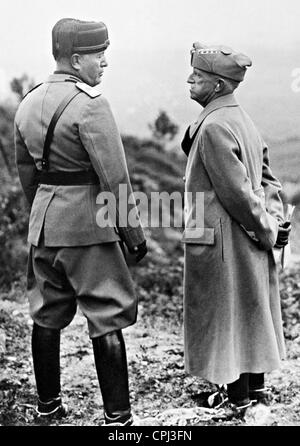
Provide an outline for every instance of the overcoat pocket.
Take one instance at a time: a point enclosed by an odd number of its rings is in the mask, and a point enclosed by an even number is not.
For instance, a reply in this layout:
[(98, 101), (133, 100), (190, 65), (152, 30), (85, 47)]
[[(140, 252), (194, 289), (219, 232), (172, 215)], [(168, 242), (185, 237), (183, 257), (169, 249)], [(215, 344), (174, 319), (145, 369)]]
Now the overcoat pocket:
[(215, 229), (213, 228), (188, 228), (184, 231), (182, 239), (182, 243), (190, 244), (209, 245), (214, 245), (215, 243)]

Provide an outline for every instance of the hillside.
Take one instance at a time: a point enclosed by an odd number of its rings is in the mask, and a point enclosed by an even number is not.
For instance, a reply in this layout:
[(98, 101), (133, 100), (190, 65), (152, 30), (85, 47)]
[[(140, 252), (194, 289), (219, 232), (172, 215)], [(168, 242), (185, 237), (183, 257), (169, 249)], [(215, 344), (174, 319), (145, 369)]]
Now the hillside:
[[(284, 328), (288, 350), (288, 359), (281, 370), (268, 376), (268, 382), (272, 387), (274, 397), (269, 406), (258, 407), (250, 411), (245, 419), (227, 419), (223, 411), (201, 411), (192, 396), (200, 391), (213, 389), (209, 384), (186, 374), (184, 370), (183, 351), (182, 310), (183, 249), (180, 240), (182, 228), (146, 228), (149, 250), (147, 258), (132, 270), (139, 298), (139, 318), (137, 324), (125, 331), (128, 349), (130, 384), (133, 407), (144, 425), (164, 426), (169, 425), (215, 425), (299, 425), (299, 376), (300, 332), (300, 288), (299, 265), (291, 265), (280, 277)], [(25, 277), (27, 247), (26, 242), (28, 212), (17, 178), (9, 176), (0, 158), (1, 172), (5, 173), (1, 178), (0, 229), (0, 425), (36, 425), (37, 421), (34, 416), (35, 392), (30, 355), (30, 334), (32, 322), (29, 317), (26, 298)], [(98, 425), (102, 423), (101, 410), (101, 400), (93, 367), (92, 351), (84, 318), (79, 312), (73, 323), (64, 331), (62, 343), (62, 379), (65, 398), (72, 411), (62, 424), (73, 425)], [(160, 144), (148, 138), (124, 135), (123, 140), (134, 190), (144, 192), (149, 196), (152, 191), (183, 192), (184, 186), (182, 179), (187, 159), (181, 153), (178, 143), (171, 144), (170, 151), (163, 150)], [(293, 183), (294, 188), (299, 180), (297, 147), (299, 139), (297, 135), (288, 139), (269, 138), (273, 168), (284, 183)], [(300, 252), (300, 217), (298, 208), (296, 215), (292, 238), (294, 250)], [(3, 131), (5, 147), (12, 147), (12, 128), (8, 124)], [(12, 148), (8, 155), (13, 158)], [(180, 206), (175, 212), (181, 212)]]
[[(272, 387), (273, 398), (265, 405), (259, 405), (248, 410), (243, 419), (227, 416), (223, 410), (211, 410), (199, 408), (193, 396), (202, 391), (214, 390), (213, 386), (202, 380), (186, 374), (184, 370), (182, 322), (182, 275), (183, 259), (180, 251), (173, 251), (173, 255), (166, 255), (166, 250), (152, 244), (149, 256), (141, 265), (131, 270), (137, 285), (139, 300), (139, 310), (138, 323), (124, 331), (128, 352), (130, 392), (133, 409), (140, 420), (140, 426), (259, 426), (263, 425), (282, 426), (299, 425), (300, 405), (299, 395), (300, 313), (300, 278), (298, 265), (281, 274), (281, 292), (285, 334), (289, 356), (281, 369), (267, 375), (267, 384)], [(11, 426), (34, 426), (48, 423), (36, 419), (34, 409), (36, 402), (34, 381), (30, 356), (30, 334), (32, 323), (28, 313), (24, 283), (18, 282), (10, 292), (0, 294), (0, 425)], [(61, 353), (62, 363), (62, 384), (64, 399), (71, 409), (68, 417), (61, 421), (52, 420), (51, 425), (84, 426), (98, 426), (103, 423), (101, 399), (93, 363), (92, 347), (89, 340), (85, 318), (79, 312), (71, 325), (63, 332)]]
[[(149, 133), (147, 124), (153, 121), (159, 109), (163, 108), (180, 127), (179, 140), (185, 129), (200, 113), (200, 107), (189, 98), (189, 88), (186, 80), (191, 71), (189, 49), (181, 49), (173, 48), (169, 51), (161, 50), (140, 52), (136, 51), (121, 52), (116, 50), (110, 56), (110, 64), (103, 81), (103, 92), (111, 104), (122, 133), (135, 135), (142, 137)], [(265, 48), (262, 43), (262, 47), (244, 46), (239, 49), (250, 56), (254, 65), (248, 70), (245, 80), (240, 86), (237, 92), (237, 96), (241, 104), (248, 112), (253, 119), (264, 136), (273, 142), (277, 140), (284, 141), (292, 137), (300, 138), (299, 114), (300, 92), (292, 91), (292, 82), (296, 79), (292, 75), (293, 71), (300, 66), (299, 53), (299, 45), (291, 46), (284, 49), (279, 56), (276, 48)], [(119, 84), (120, 69), (125, 83)]]

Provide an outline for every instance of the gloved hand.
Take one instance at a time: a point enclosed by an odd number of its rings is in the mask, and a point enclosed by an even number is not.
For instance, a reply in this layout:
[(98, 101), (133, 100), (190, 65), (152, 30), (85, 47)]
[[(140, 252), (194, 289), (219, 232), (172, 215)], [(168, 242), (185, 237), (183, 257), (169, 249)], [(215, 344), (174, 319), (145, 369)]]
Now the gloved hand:
[(285, 222), (285, 223), (280, 225), (279, 228), (278, 234), (275, 246), (273, 247), (280, 249), (287, 245), (289, 240), (289, 235), (291, 231), (291, 223), (289, 222)]
[(135, 255), (135, 259), (136, 263), (137, 263), (142, 260), (147, 253), (148, 252), (147, 248), (147, 244), (146, 239), (145, 241), (131, 249), (128, 249), (129, 253)]

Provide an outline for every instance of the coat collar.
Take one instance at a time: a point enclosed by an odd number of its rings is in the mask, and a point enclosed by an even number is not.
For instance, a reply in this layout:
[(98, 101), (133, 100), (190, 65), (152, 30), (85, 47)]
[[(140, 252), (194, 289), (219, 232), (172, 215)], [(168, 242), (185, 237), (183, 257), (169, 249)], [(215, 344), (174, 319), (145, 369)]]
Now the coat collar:
[(190, 137), (192, 137), (199, 127), (209, 114), (218, 109), (225, 107), (232, 107), (239, 106), (234, 95), (235, 94), (229, 94), (217, 98), (211, 101), (202, 111), (199, 116), (197, 121), (190, 125)]
[(58, 72), (54, 72), (53, 74), (49, 76), (46, 82), (50, 83), (63, 82), (69, 81), (70, 82), (82, 82), (82, 80), (74, 75), (70, 73)]

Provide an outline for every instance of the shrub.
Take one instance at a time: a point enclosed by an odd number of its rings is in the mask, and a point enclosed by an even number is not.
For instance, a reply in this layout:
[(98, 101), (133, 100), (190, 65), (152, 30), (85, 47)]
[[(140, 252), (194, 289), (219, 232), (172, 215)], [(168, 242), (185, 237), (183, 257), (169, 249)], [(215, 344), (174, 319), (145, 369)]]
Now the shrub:
[(28, 219), (28, 212), (21, 189), (17, 186), (13, 185), (4, 192), (0, 199), (0, 288), (11, 286), (12, 282), (20, 277), (24, 273), (25, 269), (27, 253), (26, 248), (26, 239)]

